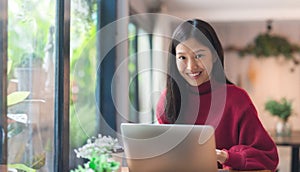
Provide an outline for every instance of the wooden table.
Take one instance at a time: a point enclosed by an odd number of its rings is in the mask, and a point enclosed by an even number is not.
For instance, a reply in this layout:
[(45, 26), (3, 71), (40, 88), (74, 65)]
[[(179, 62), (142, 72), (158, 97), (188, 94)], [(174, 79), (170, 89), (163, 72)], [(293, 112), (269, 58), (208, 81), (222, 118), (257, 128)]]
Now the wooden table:
[[(249, 171), (243, 171), (229, 170), (222, 170), (219, 172), (272, 172), (269, 170), (263, 170)], [(129, 172), (127, 167), (122, 167), (122, 171), (120, 172)]]
[(276, 136), (274, 132), (271, 132), (272, 139), (273, 139), (276, 145), (281, 146), (288, 146), (292, 148), (291, 155), (291, 172), (299, 172), (299, 157), (300, 139), (300, 131), (292, 131), (292, 135), (289, 137), (284, 137)]

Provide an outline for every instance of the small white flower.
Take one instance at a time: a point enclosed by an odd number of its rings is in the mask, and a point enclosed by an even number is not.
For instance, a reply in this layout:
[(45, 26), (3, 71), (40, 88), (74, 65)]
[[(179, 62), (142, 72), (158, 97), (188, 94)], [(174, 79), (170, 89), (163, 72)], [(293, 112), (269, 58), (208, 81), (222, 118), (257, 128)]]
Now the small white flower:
[(100, 133), (97, 138), (95, 137), (88, 139), (86, 144), (79, 148), (74, 150), (75, 152), (77, 157), (80, 158), (80, 157), (89, 159), (90, 157), (95, 156), (99, 156), (102, 154), (108, 154), (110, 155), (114, 150), (114, 152), (120, 147), (118, 143), (118, 139), (114, 139), (110, 136), (102, 136)]

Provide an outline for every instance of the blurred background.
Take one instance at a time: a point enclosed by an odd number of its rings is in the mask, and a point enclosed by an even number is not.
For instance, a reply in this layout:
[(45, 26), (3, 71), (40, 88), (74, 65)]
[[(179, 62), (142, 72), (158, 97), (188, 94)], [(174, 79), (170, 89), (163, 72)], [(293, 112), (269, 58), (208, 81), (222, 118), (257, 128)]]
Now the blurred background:
[[(265, 109), (265, 105), (268, 100), (280, 100), (284, 98), (291, 102), (292, 113), (288, 119), (288, 123), (293, 131), (300, 131), (300, 65), (300, 1), (294, 0), (254, 0), (247, 2), (236, 0), (221, 1), (215, 0), (105, 0), (101, 1), (93, 0), (79, 0), (65, 1), (70, 8), (65, 7), (64, 15), (71, 15), (65, 19), (64, 24), (70, 24), (68, 30), (69, 40), (63, 44), (70, 51), (63, 56), (69, 63), (69, 73), (65, 73), (68, 77), (64, 80), (66, 87), (65, 91), (69, 100), (67, 104), (57, 105), (57, 84), (59, 75), (57, 71), (61, 59), (58, 53), (62, 45), (58, 44), (57, 34), (62, 32), (56, 28), (63, 24), (58, 22), (58, 2), (46, 0), (0, 0), (0, 2), (7, 2), (7, 22), (7, 93), (2, 95), (9, 95), (13, 93), (18, 93), (7, 103), (8, 123), (8, 163), (20, 163), (42, 171), (53, 171), (54, 159), (54, 143), (56, 139), (54, 135), (56, 109), (61, 106), (68, 109), (67, 114), (69, 118), (64, 120), (64, 124), (69, 124), (69, 168), (72, 169), (85, 161), (76, 157), (74, 150), (86, 143), (87, 139), (100, 133), (119, 137), (120, 129), (118, 125), (122, 122), (157, 123), (155, 116), (155, 107), (160, 94), (165, 87), (168, 45), (173, 31), (178, 24), (184, 20), (198, 18), (211, 23), (219, 36), (225, 52), (225, 70), (228, 77), (235, 84), (243, 88), (248, 92), (256, 107), (260, 118), (265, 128), (271, 132), (275, 131), (280, 119)], [(290, 171), (291, 148), (278, 146), (280, 157), (279, 171), (285, 172)], [(269, 48), (272, 43), (277, 48)]]

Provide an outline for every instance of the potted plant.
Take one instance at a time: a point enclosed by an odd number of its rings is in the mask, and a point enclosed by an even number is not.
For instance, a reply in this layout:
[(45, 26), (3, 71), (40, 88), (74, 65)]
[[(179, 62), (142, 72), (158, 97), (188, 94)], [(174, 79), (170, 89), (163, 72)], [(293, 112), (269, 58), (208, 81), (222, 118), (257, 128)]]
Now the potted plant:
[(257, 57), (259, 58), (264, 57), (276, 57), (280, 55), (282, 55), (287, 59), (293, 59), (293, 53), (298, 52), (300, 51), (300, 47), (294, 44), (291, 44), (287, 39), (283, 37), (278, 35), (273, 35), (268, 33), (264, 33), (256, 36), (254, 40), (254, 43), (250, 44), (249, 44), (244, 48), (239, 51), (240, 56), (244, 56), (247, 54), (253, 54)]
[[(27, 118), (26, 114), (8, 114), (9, 122), (7, 129), (8, 127), (8, 132), (7, 136), (9, 140), (10, 145), (15, 143), (16, 142), (11, 140), (15, 138), (13, 137), (18, 137), (25, 129), (27, 124), (23, 124), (27, 122), (26, 120)], [(33, 172), (45, 165), (45, 157), (43, 153), (37, 155), (33, 158), (31, 162), (27, 162), (24, 164), (19, 162), (8, 164), (8, 169), (9, 171), (15, 169), (28, 172)], [(30, 92), (22, 91), (15, 91), (7, 96), (7, 106), (9, 107), (13, 106), (22, 102), (28, 97)], [(14, 150), (9, 152), (15, 156), (12, 157), (17, 157), (21, 156), (24, 152), (19, 152), (18, 150), (12, 149)], [(26, 145), (20, 145), (20, 143), (16, 143), (19, 144), (20, 149)]]
[(106, 136), (98, 135), (98, 137), (91, 137), (93, 138), (87, 140), (87, 143), (81, 147), (77, 149), (75, 149), (75, 152), (78, 158), (83, 158), (89, 160), (83, 165), (77, 165), (79, 166), (75, 169), (70, 171), (73, 172), (116, 172), (120, 167), (120, 162), (116, 161), (113, 157), (113, 154), (117, 152), (120, 148), (119, 144), (117, 139), (113, 139), (112, 137), (108, 136), (109, 137)]
[(298, 45), (290, 43), (287, 39), (279, 35), (271, 34), (268, 31), (267, 33), (263, 33), (256, 36), (253, 43), (248, 44), (247, 46), (243, 48), (238, 50), (240, 56), (242, 57), (248, 54), (251, 54), (258, 58), (278, 57), (280, 56), (284, 57), (287, 60), (292, 60), (293, 64), (295, 65), (291, 68), (291, 72), (293, 72), (295, 67), (300, 64), (299, 59), (295, 58), (295, 53), (299, 53), (300, 52), (300, 48)]
[(279, 101), (274, 99), (268, 100), (265, 104), (265, 110), (269, 111), (271, 115), (276, 116), (281, 120), (276, 124), (276, 135), (279, 136), (290, 136), (291, 134), (291, 126), (288, 122), (289, 117), (292, 115), (292, 102), (287, 100), (285, 97), (283, 99), (282, 97)]

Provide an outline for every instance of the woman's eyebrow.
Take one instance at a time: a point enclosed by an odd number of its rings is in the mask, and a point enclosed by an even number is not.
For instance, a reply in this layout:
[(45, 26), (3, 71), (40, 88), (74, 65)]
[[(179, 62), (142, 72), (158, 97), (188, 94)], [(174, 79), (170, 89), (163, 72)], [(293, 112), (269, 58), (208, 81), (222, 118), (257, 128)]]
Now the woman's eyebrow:
[(205, 49), (199, 49), (195, 51), (194, 52), (194, 53), (198, 53), (206, 51)]
[[(205, 49), (199, 49), (195, 51), (192, 52), (197, 53), (198, 53), (206, 51)], [(178, 51), (175, 53), (179, 55), (182, 54), (186, 54), (188, 52), (182, 51)]]

